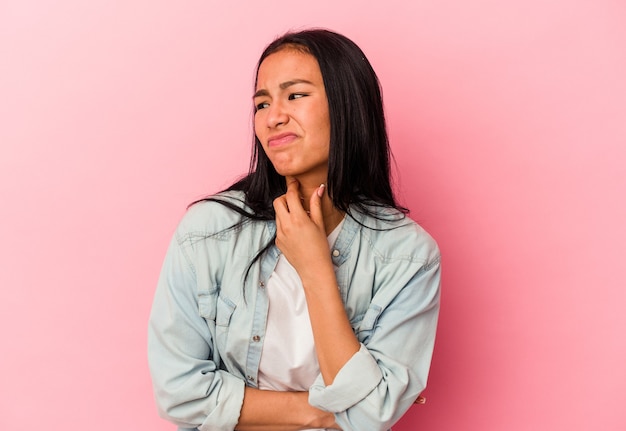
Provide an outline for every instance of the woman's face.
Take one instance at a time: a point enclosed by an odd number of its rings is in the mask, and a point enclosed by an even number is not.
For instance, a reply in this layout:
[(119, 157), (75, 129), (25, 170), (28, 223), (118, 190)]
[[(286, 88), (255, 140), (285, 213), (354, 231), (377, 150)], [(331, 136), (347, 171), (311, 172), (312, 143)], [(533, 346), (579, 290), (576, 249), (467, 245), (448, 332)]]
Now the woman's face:
[(256, 92), (254, 96), (255, 111), (255, 133), (268, 157), (276, 170), (280, 175), (297, 177), (301, 183), (309, 181), (317, 185), (325, 183), (327, 178), (330, 135), (330, 122), (327, 98), (320, 69), (317, 61), (312, 55), (290, 48), (285, 48), (266, 57), (261, 64), (258, 71)]

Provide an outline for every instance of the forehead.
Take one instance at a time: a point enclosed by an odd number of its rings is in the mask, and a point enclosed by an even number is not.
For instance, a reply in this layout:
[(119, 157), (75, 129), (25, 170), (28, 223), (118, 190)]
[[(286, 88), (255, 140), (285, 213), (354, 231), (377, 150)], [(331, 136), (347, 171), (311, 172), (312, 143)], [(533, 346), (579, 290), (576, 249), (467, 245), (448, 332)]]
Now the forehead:
[(265, 58), (259, 67), (257, 75), (257, 89), (279, 84), (287, 81), (299, 79), (310, 81), (316, 84), (323, 83), (321, 72), (317, 60), (310, 54), (299, 49), (287, 47), (271, 54)]

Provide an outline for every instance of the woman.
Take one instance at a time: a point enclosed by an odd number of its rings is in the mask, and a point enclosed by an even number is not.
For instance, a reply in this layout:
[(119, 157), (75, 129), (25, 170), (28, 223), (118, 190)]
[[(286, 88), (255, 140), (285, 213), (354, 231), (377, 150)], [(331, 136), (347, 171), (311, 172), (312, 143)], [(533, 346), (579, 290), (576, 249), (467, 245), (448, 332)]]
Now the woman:
[(167, 254), (155, 296), (149, 327), (149, 360), (159, 412), (182, 429), (218, 430), (299, 430), (303, 429), (388, 430), (424, 390), (432, 352), (439, 305), (439, 252), (433, 239), (408, 217), (395, 200), (390, 183), (389, 150), (380, 91), (376, 75), (361, 50), (346, 37), (323, 29), (286, 34), (268, 46), (258, 62), (254, 98), (255, 145), (249, 174), (223, 192), (192, 205), (178, 227)]

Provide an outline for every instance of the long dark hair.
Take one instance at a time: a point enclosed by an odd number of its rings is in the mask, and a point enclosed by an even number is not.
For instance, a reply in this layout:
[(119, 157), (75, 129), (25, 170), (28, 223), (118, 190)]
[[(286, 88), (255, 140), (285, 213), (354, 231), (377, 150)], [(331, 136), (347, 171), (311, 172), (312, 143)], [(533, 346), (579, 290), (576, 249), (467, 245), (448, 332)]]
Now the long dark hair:
[[(327, 189), (334, 206), (350, 215), (353, 209), (375, 216), (372, 206), (393, 208), (404, 214), (409, 211), (396, 203), (391, 184), (390, 160), (391, 156), (386, 129), (381, 91), (377, 76), (362, 50), (353, 42), (343, 35), (325, 29), (312, 29), (303, 31), (286, 33), (267, 46), (257, 63), (255, 77), (262, 62), (270, 55), (284, 49), (294, 49), (310, 54), (318, 61), (328, 101), (331, 127)], [(249, 211), (217, 197), (206, 198), (218, 201), (248, 218), (260, 220), (273, 220), (275, 216), (272, 201), (287, 191), (284, 177), (277, 173), (264, 151), (256, 135), (248, 175), (228, 187), (225, 191), (244, 191), (245, 203)]]

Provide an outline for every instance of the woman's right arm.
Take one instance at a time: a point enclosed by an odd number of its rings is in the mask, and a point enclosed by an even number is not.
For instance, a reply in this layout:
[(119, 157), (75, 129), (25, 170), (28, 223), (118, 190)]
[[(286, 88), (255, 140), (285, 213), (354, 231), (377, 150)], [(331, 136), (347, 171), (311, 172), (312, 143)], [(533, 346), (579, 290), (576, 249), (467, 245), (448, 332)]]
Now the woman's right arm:
[(286, 392), (268, 391), (247, 387), (245, 390), (245, 394), (239, 422), (236, 428), (239, 431), (287, 431), (317, 428), (340, 429), (334, 419), (334, 415), (311, 406), (308, 401), (309, 392)]
[(175, 234), (167, 253), (157, 287), (150, 316), (148, 340), (148, 356), (158, 410), (162, 417), (183, 428), (198, 428), (204, 431), (220, 431), (236, 429), (242, 431), (282, 430), (286, 431), (310, 428), (331, 428), (334, 423), (334, 415), (310, 406), (307, 392), (280, 392), (264, 391), (247, 387), (242, 379), (218, 367), (213, 359), (215, 354), (212, 334), (207, 323), (198, 310), (197, 283), (194, 265), (187, 254), (188, 250)]

